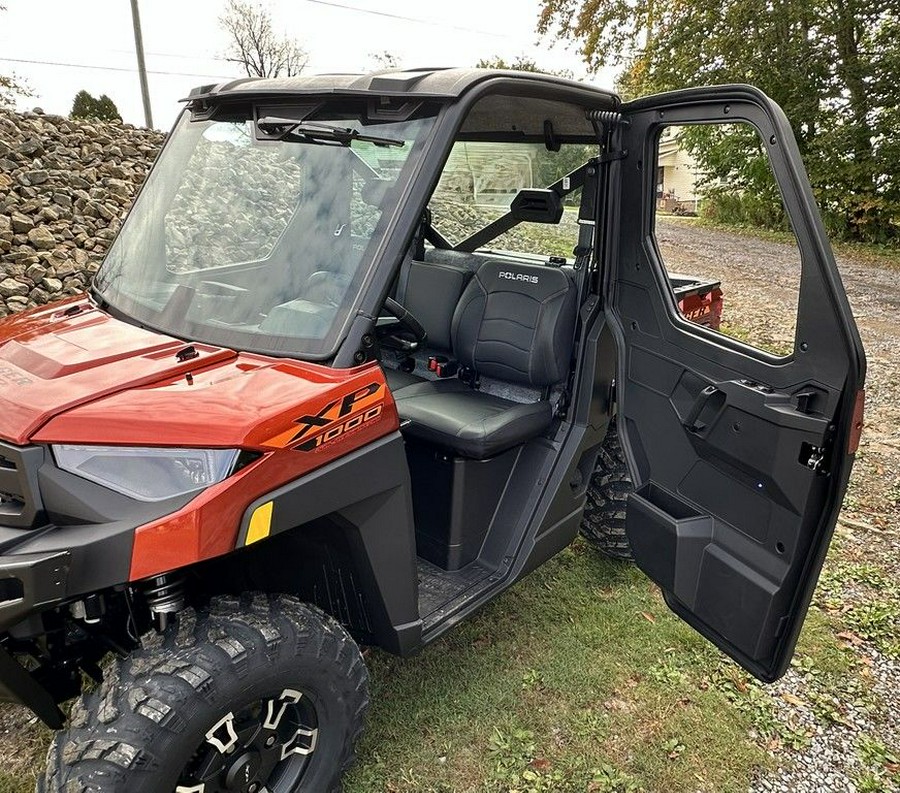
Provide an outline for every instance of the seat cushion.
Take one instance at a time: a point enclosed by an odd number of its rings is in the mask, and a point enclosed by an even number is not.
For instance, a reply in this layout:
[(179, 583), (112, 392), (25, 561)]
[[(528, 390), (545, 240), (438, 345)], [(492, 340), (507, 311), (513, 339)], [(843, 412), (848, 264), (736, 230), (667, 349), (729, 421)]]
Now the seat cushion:
[(457, 380), (427, 382), (405, 388), (394, 394), (401, 421), (410, 422), (403, 431), (414, 437), (450, 449), (463, 456), (478, 459), (486, 459), (527, 441), (543, 432), (552, 422), (552, 408), (548, 401), (525, 404), (517, 403), (488, 394), (471, 390)]
[(409, 260), (402, 269), (397, 291), (397, 301), (407, 309), (420, 323), (427, 333), (427, 343), (429, 349), (445, 352), (451, 349), (451, 322), (458, 302), (471, 276), (471, 271), (454, 266)]

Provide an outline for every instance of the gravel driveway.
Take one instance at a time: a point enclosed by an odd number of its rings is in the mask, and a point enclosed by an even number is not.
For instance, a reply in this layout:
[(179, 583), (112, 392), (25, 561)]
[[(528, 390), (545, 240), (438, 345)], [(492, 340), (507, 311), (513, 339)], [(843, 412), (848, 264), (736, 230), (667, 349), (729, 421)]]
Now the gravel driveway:
[[(878, 611), (886, 642), (900, 648), (900, 633), (897, 583), (900, 579), (900, 538), (897, 501), (900, 494), (900, 409), (897, 390), (900, 377), (900, 265), (856, 253), (838, 253), (838, 264), (868, 356), (866, 426), (837, 535), (815, 600), (818, 605), (838, 617), (872, 607), (873, 591), (843, 571), (864, 571), (868, 579), (882, 583), (883, 609)], [(900, 664), (853, 631), (852, 623), (840, 635), (857, 654), (870, 687), (871, 698), (858, 702), (841, 695), (833, 697), (841, 716), (828, 725), (814, 717), (810, 703), (823, 694), (813, 690), (815, 676), (794, 666), (781, 682), (769, 688), (779, 718), (789, 724), (806, 728), (813, 736), (809, 746), (793, 755), (793, 762), (775, 774), (759, 779), (751, 791), (782, 791), (794, 793), (898, 791), (897, 756), (900, 752)], [(703, 227), (690, 220), (661, 218), (657, 239), (669, 269), (722, 280), (725, 297), (724, 316), (749, 329), (753, 338), (788, 347), (793, 339), (799, 260), (796, 248), (785, 243)], [(888, 758), (871, 760), (873, 739), (888, 749)]]

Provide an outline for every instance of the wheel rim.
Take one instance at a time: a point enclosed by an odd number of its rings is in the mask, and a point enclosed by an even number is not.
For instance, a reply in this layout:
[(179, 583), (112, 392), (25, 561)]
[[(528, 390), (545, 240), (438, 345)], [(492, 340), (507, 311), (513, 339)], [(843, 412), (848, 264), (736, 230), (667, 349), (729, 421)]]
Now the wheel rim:
[(311, 698), (300, 690), (285, 689), (280, 694), (257, 701), (240, 710), (227, 713), (207, 731), (203, 740), (180, 776), (174, 793), (290, 793), (296, 790), (306, 776), (318, 745), (319, 729), (318, 714)]

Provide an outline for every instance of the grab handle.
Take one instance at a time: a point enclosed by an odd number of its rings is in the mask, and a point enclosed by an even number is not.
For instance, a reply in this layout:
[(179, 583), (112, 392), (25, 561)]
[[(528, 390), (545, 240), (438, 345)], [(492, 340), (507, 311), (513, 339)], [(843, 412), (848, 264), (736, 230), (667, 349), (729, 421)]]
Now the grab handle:
[(708, 385), (699, 393), (687, 416), (682, 424), (691, 432), (698, 432), (705, 428), (706, 424), (698, 420), (700, 416), (712, 397), (718, 393), (723, 393), (714, 385)]

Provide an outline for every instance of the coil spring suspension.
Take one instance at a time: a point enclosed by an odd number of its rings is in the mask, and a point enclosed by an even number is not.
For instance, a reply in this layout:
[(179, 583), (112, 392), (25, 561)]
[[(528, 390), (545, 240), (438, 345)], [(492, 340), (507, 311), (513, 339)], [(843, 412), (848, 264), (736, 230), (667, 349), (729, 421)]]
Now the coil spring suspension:
[(143, 592), (154, 621), (155, 628), (162, 633), (168, 625), (171, 615), (183, 610), (186, 604), (185, 581), (183, 575), (173, 574), (167, 574), (152, 578), (145, 584)]
[(623, 123), (628, 124), (620, 112), (609, 110), (589, 110), (585, 112), (588, 120), (596, 122), (606, 127), (611, 127)]

